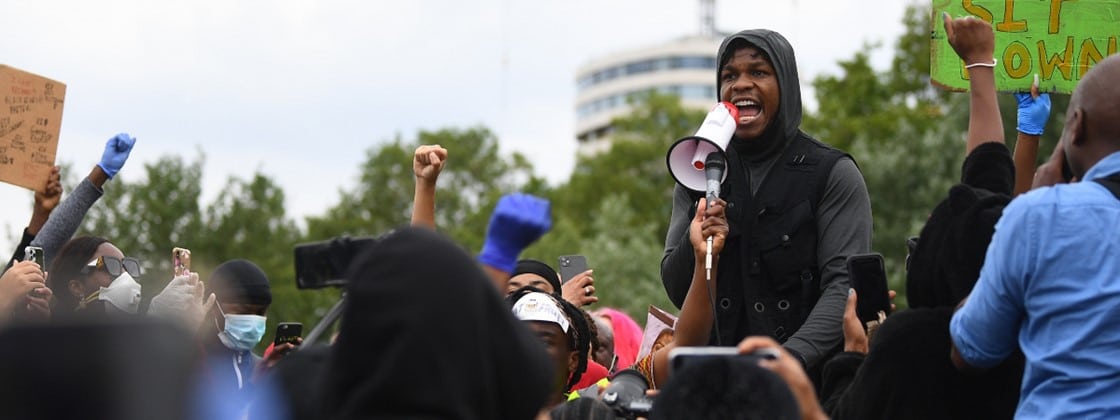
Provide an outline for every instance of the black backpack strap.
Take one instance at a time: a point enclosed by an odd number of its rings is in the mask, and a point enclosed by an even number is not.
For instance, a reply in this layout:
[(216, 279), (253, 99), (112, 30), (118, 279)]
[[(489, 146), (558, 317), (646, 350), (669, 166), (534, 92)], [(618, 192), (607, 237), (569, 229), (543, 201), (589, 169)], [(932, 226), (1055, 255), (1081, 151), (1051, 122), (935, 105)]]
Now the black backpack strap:
[(1107, 177), (1095, 179), (1094, 181), (1100, 183), (1114, 195), (1118, 199), (1120, 199), (1120, 173), (1116, 173), (1118, 174), (1113, 174)]

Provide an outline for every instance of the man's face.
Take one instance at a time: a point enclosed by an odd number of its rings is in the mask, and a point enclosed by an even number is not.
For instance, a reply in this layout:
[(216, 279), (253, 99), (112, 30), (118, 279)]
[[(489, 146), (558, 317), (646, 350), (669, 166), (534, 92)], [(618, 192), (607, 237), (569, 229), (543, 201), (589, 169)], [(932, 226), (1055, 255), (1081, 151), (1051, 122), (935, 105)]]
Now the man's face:
[(558, 324), (552, 322), (532, 321), (525, 321), (526, 325), (535, 333), (545, 346), (549, 356), (553, 362), (556, 375), (557, 388), (561, 393), (567, 390), (562, 389), (567, 382), (573, 368), (572, 362), (578, 357), (578, 352), (571, 350), (570, 338), (561, 328)]
[[(219, 310), (224, 314), (255, 315), (266, 316), (268, 305), (258, 304), (241, 303), (223, 302), (219, 301), (217, 305)], [(220, 316), (216, 318), (217, 325), (219, 330), (223, 330), (225, 326), (225, 318)]]
[(776, 72), (771, 62), (762, 51), (752, 46), (743, 46), (733, 51), (729, 60), (720, 70), (721, 89), (720, 96), (721, 101), (730, 102), (738, 108), (739, 114), (738, 126), (735, 133), (738, 138), (748, 140), (760, 137), (771, 123), (777, 119), (779, 113), (780, 93)]
[(601, 317), (594, 317), (598, 331), (597, 340), (598, 341), (597, 348), (592, 356), (594, 360), (601, 365), (610, 369), (614, 355), (614, 341), (612, 328), (610, 322)]
[(556, 292), (548, 281), (539, 275), (530, 273), (525, 273), (511, 277), (507, 282), (507, 288), (506, 293), (508, 294), (521, 288), (527, 286), (532, 286), (548, 294), (551, 294)]

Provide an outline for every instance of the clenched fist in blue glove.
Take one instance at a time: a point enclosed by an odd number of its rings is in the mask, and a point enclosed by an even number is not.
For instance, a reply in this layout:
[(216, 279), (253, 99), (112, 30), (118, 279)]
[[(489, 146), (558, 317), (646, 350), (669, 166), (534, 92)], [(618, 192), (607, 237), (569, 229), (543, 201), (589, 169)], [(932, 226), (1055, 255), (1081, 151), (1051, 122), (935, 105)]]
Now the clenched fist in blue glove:
[(116, 175), (123, 166), (127, 160), (136, 140), (126, 133), (120, 133), (108, 140), (105, 147), (102, 157), (98, 165), (111, 180)]
[(504, 196), (499, 200), (491, 218), (483, 248), (478, 257), (479, 261), (502, 271), (510, 272), (514, 270), (519, 254), (551, 228), (550, 202), (545, 199), (523, 193), (517, 193)]
[(1045, 126), (1050, 114), (1051, 108), (1051, 101), (1048, 94), (1044, 93), (1040, 94), (1035, 97), (1030, 93), (1014, 93), (1018, 103), (1018, 110), (1017, 114), (1018, 122), (1018, 131), (1028, 135), (1039, 136), (1044, 132)]

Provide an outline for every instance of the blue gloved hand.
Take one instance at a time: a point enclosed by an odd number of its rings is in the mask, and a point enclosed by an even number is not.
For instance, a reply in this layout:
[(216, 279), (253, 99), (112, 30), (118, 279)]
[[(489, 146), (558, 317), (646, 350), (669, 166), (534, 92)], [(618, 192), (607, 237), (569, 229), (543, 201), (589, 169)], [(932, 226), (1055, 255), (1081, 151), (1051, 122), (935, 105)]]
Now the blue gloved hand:
[(1018, 110), (1017, 114), (1018, 122), (1018, 131), (1029, 135), (1039, 136), (1043, 133), (1051, 110), (1051, 101), (1048, 94), (1044, 93), (1040, 94), (1037, 98), (1033, 98), (1030, 93), (1014, 93), (1018, 103)]
[(126, 133), (120, 133), (108, 140), (105, 147), (102, 157), (98, 165), (111, 180), (116, 175), (123, 166), (127, 160), (136, 140)]
[(527, 194), (516, 193), (504, 196), (499, 200), (491, 217), (484, 245), (478, 257), (479, 261), (502, 271), (511, 272), (515, 269), (517, 258), (523, 250), (551, 229), (550, 204), (548, 200)]

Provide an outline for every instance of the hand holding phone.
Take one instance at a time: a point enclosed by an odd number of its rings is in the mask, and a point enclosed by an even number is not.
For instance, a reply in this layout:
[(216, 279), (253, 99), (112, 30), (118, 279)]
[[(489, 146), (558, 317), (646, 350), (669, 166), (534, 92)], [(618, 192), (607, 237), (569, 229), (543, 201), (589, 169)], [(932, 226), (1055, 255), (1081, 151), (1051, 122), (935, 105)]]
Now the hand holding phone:
[[(44, 253), (42, 247), (32, 246), (26, 246), (24, 252), (24, 261), (33, 261), (39, 265), (40, 271), (45, 272), (46, 270), (44, 258)], [(41, 293), (36, 291), (37, 289), (28, 293), (29, 296), (37, 298), (44, 298), (49, 297), (49, 293)], [(48, 289), (47, 292), (51, 292)]]
[(581, 307), (598, 302), (599, 298), (594, 296), (595, 292), (594, 280), (588, 267), (586, 257), (579, 255), (565, 255), (558, 258), (559, 273), (561, 278), (562, 296), (567, 301)]
[(302, 323), (296, 322), (283, 322), (278, 324), (273, 346), (279, 346), (283, 344), (290, 343), (294, 345), (298, 345), (302, 334)]
[(888, 316), (891, 311), (891, 305), (886, 275), (882, 256), (877, 253), (850, 255), (847, 260), (847, 266), (851, 286), (858, 296), (856, 310), (859, 319), (865, 326), (869, 322), (879, 320), (879, 311)]

